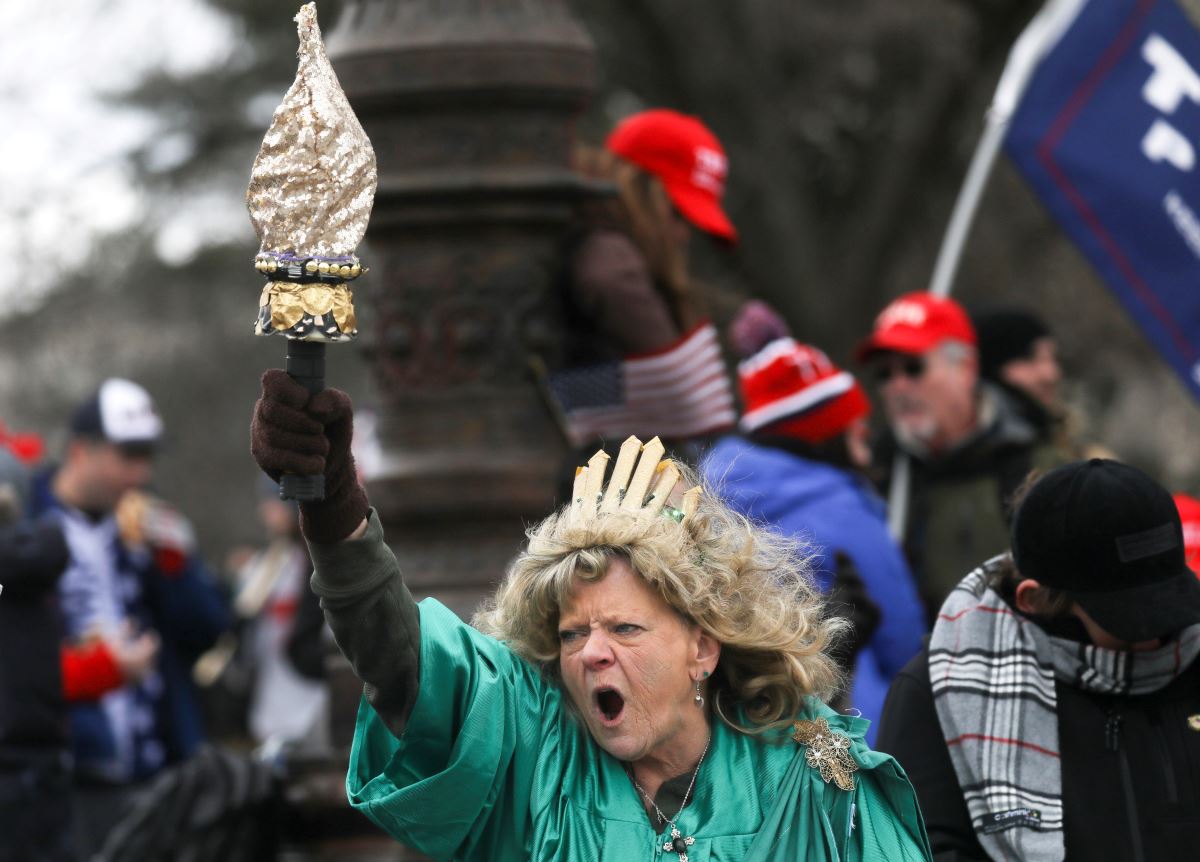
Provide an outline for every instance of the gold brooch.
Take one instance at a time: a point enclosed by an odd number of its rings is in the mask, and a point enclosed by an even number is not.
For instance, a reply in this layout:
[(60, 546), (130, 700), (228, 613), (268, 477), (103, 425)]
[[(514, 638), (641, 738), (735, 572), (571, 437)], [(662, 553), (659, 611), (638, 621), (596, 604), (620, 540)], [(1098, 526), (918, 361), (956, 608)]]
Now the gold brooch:
[(851, 743), (849, 736), (833, 731), (824, 717), (809, 721), (795, 721), (792, 738), (798, 743), (807, 747), (806, 758), (808, 764), (819, 771), (821, 777), (826, 783), (833, 782), (842, 790), (851, 791), (855, 788), (852, 773), (858, 770), (858, 765), (849, 754)]
[(1194, 731), (1200, 731), (1200, 714), (1189, 715), (1187, 720), (1189, 728)]

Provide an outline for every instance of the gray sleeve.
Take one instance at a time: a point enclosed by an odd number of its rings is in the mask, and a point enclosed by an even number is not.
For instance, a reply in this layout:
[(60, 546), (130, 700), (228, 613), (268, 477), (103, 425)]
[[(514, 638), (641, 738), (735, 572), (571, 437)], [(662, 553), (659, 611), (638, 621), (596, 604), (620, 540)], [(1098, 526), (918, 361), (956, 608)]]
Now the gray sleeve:
[(367, 530), (361, 538), (332, 545), (308, 543), (315, 570), (311, 582), (338, 645), (363, 683), (366, 697), (393, 733), (402, 734), (417, 697), (419, 682), (420, 631), (418, 608), (402, 578), (396, 558), (384, 541), (383, 531), (374, 509), (369, 512)]

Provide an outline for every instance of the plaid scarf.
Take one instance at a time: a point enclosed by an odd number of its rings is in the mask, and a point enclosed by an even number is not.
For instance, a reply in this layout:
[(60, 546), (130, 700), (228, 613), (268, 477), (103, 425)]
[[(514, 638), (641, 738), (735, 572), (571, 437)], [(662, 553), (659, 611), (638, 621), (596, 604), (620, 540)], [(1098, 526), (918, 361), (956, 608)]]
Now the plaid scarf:
[(1038, 624), (1014, 611), (989, 585), (1007, 559), (1006, 555), (990, 560), (963, 580), (945, 601), (931, 634), (929, 666), (934, 702), (953, 766), (980, 844), (992, 859), (1064, 859), (1062, 788), (1055, 681), (1097, 693), (1137, 696), (1162, 689), (1189, 667), (1200, 651), (1200, 624), (1190, 627), (1161, 649), (1137, 653), (1112, 651), (1047, 634)]

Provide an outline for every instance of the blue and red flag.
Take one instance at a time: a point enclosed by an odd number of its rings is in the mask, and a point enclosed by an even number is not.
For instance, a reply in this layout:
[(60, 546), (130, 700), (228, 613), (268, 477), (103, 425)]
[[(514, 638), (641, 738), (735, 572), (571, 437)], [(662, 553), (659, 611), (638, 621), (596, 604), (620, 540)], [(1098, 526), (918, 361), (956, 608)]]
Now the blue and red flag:
[(578, 446), (597, 438), (619, 440), (627, 436), (684, 438), (730, 430), (736, 420), (732, 389), (721, 355), (717, 330), (706, 320), (678, 340), (652, 352), (603, 363), (561, 370), (549, 376), (549, 389), (563, 417), (572, 445)]
[(1037, 65), (1009, 125), (1004, 147), (1042, 200), (1097, 270), (1154, 346), (1200, 400), (1200, 28), (1176, 0), (1092, 0), (1081, 5), (1072, 22)]

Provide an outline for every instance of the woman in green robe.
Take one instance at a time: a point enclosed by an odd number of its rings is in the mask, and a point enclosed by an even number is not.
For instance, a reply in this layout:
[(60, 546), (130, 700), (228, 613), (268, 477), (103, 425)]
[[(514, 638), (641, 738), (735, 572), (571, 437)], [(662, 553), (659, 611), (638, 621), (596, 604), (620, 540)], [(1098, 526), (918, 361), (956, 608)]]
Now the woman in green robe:
[(627, 440), (610, 473), (601, 452), (577, 476), (572, 503), (534, 528), (492, 600), (469, 627), (434, 599), (415, 604), (353, 471), (350, 400), (333, 389), (313, 396), (281, 372), (267, 372), (252, 429), (254, 455), (266, 473), (325, 473), (326, 500), (300, 507), (316, 570), (312, 580), (339, 645), (364, 683), (347, 781), (350, 803), (404, 844), (439, 860), (595, 860), (697, 862), (930, 858), (914, 791), (896, 762), (862, 743), (867, 721), (834, 713), (823, 704), (839, 682), (827, 651), (843, 622), (827, 616), (800, 549), (736, 515), (662, 457), (661, 443)]

